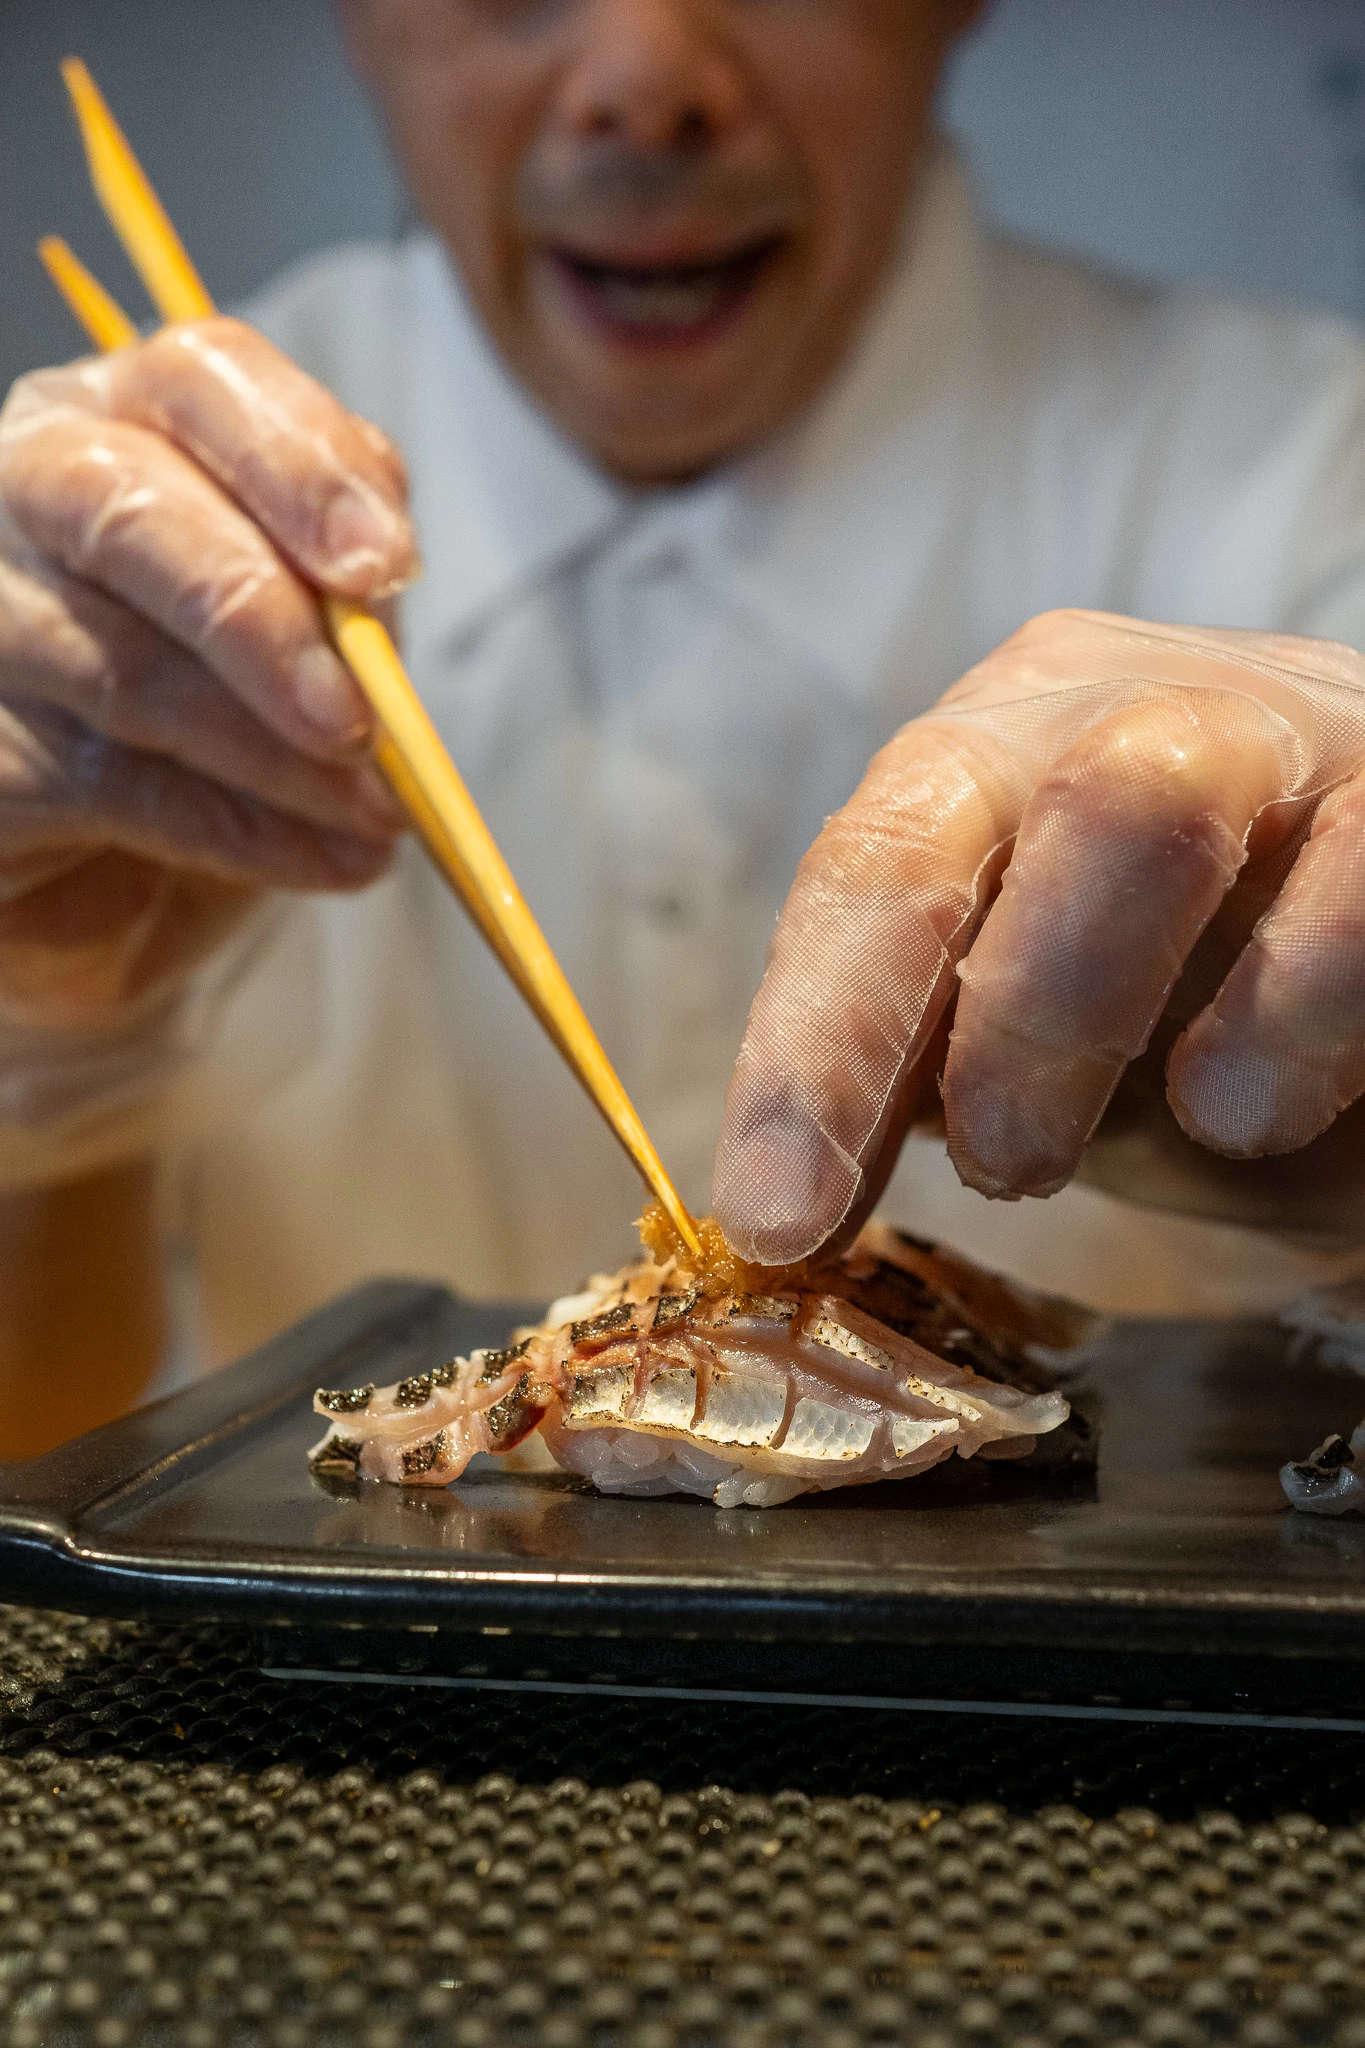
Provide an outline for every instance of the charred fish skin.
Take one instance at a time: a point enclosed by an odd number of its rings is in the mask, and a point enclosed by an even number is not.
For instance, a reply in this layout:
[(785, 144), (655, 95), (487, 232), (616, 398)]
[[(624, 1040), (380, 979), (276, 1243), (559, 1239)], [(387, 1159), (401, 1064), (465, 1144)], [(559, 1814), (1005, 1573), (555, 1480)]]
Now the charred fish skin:
[(458, 1367), (458, 1361), (452, 1361), (420, 1374), (411, 1376), (397, 1383), (393, 1398), (397, 1408), (418, 1408), (426, 1405), (437, 1388), (446, 1388), (453, 1384)]
[(996, 1276), (927, 1241), (874, 1218), (851, 1248), (845, 1260), (859, 1305), (896, 1332), (913, 1340), (947, 1363), (958, 1364), (987, 1379), (1029, 1391), (1045, 1391), (1052, 1381), (1036, 1352), (1072, 1353), (1097, 1336), (1106, 1319), (1067, 1300), (1039, 1294)]
[(700, 1298), (700, 1289), (693, 1288), (685, 1292), (672, 1293), (666, 1292), (659, 1296), (655, 1305), (652, 1327), (653, 1332), (659, 1332), (686, 1319), (696, 1307)]
[(367, 1408), (376, 1391), (375, 1383), (371, 1383), (360, 1388), (335, 1390), (319, 1389), (315, 1396), (315, 1408), (330, 1414), (351, 1414), (361, 1412)]
[(329, 1433), (310, 1451), (309, 1462), (313, 1470), (358, 1478), (360, 1473), (360, 1461), (364, 1446), (363, 1441)]
[(473, 1353), (473, 1359), (480, 1365), (479, 1378), (481, 1384), (488, 1384), (497, 1380), (515, 1363), (519, 1362), (527, 1353), (529, 1346), (529, 1338), (507, 1348)]
[(637, 1314), (636, 1306), (629, 1302), (622, 1302), (592, 1317), (570, 1323), (570, 1340), (575, 1349), (606, 1343), (624, 1332), (635, 1329)]
[(546, 1401), (537, 1397), (529, 1373), (523, 1373), (514, 1388), (486, 1411), (485, 1420), (491, 1441), (490, 1449), (500, 1453), (511, 1449), (535, 1429), (545, 1413)]
[(445, 1431), (440, 1431), (430, 1439), (401, 1452), (404, 1476), (411, 1478), (427, 1477), (449, 1463), (449, 1441)]

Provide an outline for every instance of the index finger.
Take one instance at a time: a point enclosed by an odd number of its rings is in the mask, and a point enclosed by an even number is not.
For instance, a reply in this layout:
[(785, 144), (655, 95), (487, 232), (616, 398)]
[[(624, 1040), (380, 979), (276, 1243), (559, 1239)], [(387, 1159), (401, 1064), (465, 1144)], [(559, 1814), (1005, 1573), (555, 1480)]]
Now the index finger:
[(807, 1255), (843, 1223), (860, 1201), (884, 1134), (926, 1077), (920, 1069), (955, 990), (955, 976), (996, 878), (998, 856), (1016, 832), (1031, 777), (1020, 751), (965, 723), (929, 717), (908, 725), (875, 758), (854, 797), (825, 827), (802, 862), (778, 924), (727, 1095), (713, 1188), (713, 1207), (729, 1241), (743, 1256), (764, 1264), (787, 1264)]
[(370, 603), (396, 592), (417, 573), (417, 553), (406, 509), (407, 484), (402, 457), (381, 431), (352, 413), (257, 331), (237, 319), (218, 317), (165, 328), (142, 345), (105, 358), (93, 386), (112, 415), (157, 431), (183, 448), (233, 497), (307, 579), (339, 595)]

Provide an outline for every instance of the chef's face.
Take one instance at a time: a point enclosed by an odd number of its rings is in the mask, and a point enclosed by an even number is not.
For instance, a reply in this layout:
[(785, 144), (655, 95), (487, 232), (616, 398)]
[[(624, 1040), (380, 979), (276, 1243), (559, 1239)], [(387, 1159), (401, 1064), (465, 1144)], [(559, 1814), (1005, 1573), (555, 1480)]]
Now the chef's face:
[(505, 358), (548, 413), (611, 472), (641, 483), (688, 477), (750, 446), (797, 413), (837, 362), (889, 258), (943, 58), (980, 0), (339, 0), (358, 59), (380, 99), (420, 209), (454, 253), (473, 299)]

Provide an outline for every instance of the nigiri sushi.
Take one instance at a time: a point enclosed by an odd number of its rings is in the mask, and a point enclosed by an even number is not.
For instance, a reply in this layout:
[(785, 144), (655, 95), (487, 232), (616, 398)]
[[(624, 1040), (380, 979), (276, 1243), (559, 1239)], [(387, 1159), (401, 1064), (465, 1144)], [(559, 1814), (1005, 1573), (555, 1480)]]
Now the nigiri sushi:
[(507, 1348), (479, 1351), (391, 1386), (319, 1391), (314, 1405), (329, 1427), (310, 1455), (315, 1469), (407, 1485), (445, 1486), (458, 1477), (476, 1452), (506, 1453), (538, 1429), (556, 1463), (608, 1493), (702, 1495), (720, 1506), (774, 1506), (801, 1493), (921, 1473), (949, 1458), (1021, 1459), (1066, 1422), (1070, 1408), (1039, 1359), (1083, 1342), (1097, 1320), (1071, 1305), (1027, 1293), (919, 1240), (874, 1222), (847, 1251), (783, 1269), (747, 1268), (733, 1256), (714, 1222), (703, 1223), (701, 1260), (689, 1256), (653, 1207), (641, 1222), (646, 1258), (553, 1304), (540, 1326), (516, 1332)]

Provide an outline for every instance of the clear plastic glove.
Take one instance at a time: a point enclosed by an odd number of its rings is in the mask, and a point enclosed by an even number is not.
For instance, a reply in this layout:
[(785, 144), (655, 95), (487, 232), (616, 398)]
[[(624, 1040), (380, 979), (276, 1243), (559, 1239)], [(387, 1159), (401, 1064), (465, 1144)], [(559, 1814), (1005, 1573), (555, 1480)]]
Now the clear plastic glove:
[(805, 857), (780, 920), (729, 1090), (715, 1173), (714, 1208), (734, 1246), (749, 1258), (783, 1264), (856, 1224), (881, 1192), (908, 1127), (940, 1118), (961, 1179), (990, 1197), (1049, 1196), (1078, 1173), (1153, 1205), (1285, 1229), (1358, 1232), (1365, 1224), (1365, 1161), (1359, 1099), (1365, 1089), (1365, 660), (1338, 644), (1247, 632), (1175, 628), (1077, 611), (1036, 618), (892, 740)]
[(133, 1075), (172, 1055), (180, 998), (243, 933), (269, 890), (356, 889), (383, 872), (402, 821), (368, 754), (373, 728), (366, 704), (327, 640), (315, 591), (382, 601), (412, 576), (416, 562), (400, 458), (379, 432), (351, 415), (254, 331), (229, 319), (167, 329), (133, 349), (21, 379), (0, 415), (0, 1124), (33, 1126), (128, 1086)]

